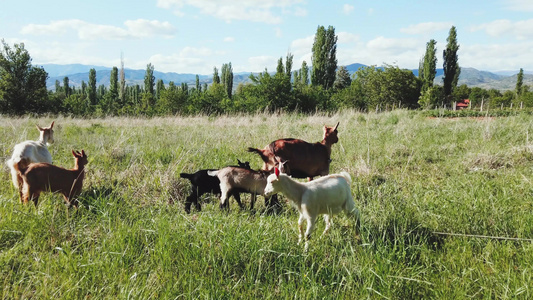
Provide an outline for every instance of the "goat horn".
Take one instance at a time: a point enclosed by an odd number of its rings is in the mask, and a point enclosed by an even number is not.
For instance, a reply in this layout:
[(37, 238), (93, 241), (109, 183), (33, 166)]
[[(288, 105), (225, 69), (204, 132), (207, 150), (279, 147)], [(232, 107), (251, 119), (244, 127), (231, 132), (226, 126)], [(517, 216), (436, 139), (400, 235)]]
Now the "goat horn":
[(334, 128), (334, 130), (336, 130), (340, 122), (338, 122)]

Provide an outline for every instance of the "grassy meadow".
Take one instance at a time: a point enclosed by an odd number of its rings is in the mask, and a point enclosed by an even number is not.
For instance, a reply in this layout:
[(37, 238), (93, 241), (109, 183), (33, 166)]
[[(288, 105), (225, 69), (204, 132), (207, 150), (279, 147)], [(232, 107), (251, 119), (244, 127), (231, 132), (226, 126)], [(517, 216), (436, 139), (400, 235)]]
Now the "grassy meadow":
[[(69, 299), (190, 299), (271, 299), (288, 298), (311, 299), (396, 299), (533, 298), (533, 119), (528, 115), (483, 118), (432, 118), (421, 112), (398, 110), (380, 114), (349, 111), (308, 116), (294, 114), (178, 117), (144, 119), (132, 118), (77, 119), (69, 118), (20, 118), (0, 117), (0, 157), (3, 162), (10, 157), (14, 145), (27, 139), (36, 140), (39, 136), (34, 124), (46, 126), (55, 119), (55, 143), (49, 147), (55, 164), (69, 168), (74, 165), (70, 149), (85, 150), (90, 158), (80, 208), (67, 210), (60, 195), (42, 194), (38, 209), (20, 204), (7, 167), (3, 164), (0, 176), (0, 298)], [(260, 196), (254, 213), (243, 211), (232, 200), (230, 213), (220, 211), (216, 197), (203, 197), (202, 212), (185, 213), (182, 206), (191, 186), (178, 173), (219, 167), (247, 160), (256, 169), (262, 165), (259, 156), (246, 152), (248, 146), (261, 148), (277, 138), (292, 137), (314, 142), (322, 140), (322, 125), (334, 125), (339, 120), (339, 142), (333, 146), (331, 172), (346, 171), (352, 175), (352, 193), (362, 215), (361, 234), (356, 236), (352, 221), (343, 215), (333, 218), (333, 225), (327, 236), (320, 236), (325, 224), (320, 218), (306, 254), (298, 244), (297, 211), (287, 203), (280, 214), (264, 214), (264, 202)], [(456, 236), (443, 235), (438, 232), (460, 234)], [(493, 238), (472, 237), (466, 235), (488, 236)]]

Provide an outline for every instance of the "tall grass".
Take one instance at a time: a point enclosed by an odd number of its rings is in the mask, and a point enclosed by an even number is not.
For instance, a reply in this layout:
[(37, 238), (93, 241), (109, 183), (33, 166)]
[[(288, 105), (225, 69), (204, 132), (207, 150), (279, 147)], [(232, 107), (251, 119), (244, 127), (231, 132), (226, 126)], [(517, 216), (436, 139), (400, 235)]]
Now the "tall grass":
[[(533, 120), (527, 115), (484, 118), (431, 118), (419, 112), (400, 110), (381, 114), (350, 112), (307, 116), (294, 114), (266, 114), (212, 117), (205, 116), (145, 119), (123, 118), (88, 119), (56, 118), (55, 143), (49, 148), (57, 165), (72, 167), (71, 149), (85, 149), (90, 159), (80, 210), (68, 210), (59, 195), (43, 194), (38, 208), (20, 205), (6, 166), (0, 174), (0, 298), (140, 298), (309, 298), (348, 299), (371, 298), (399, 299), (512, 298), (530, 299), (533, 295), (533, 242), (533, 218), (532, 214)], [(261, 159), (245, 150), (249, 146), (262, 147), (276, 138), (294, 137), (312, 141), (321, 141), (323, 124), (334, 125), (338, 120), (340, 141), (332, 147), (332, 172), (347, 171), (353, 176), (352, 191), (362, 215), (362, 233), (356, 238), (351, 221), (343, 216), (333, 218), (333, 226), (328, 235), (319, 237), (324, 224), (320, 221), (307, 254), (297, 244), (297, 212), (287, 204), (279, 215), (265, 214), (261, 202), (256, 213), (240, 211), (233, 202), (230, 213), (220, 212), (215, 197), (204, 197), (202, 212), (184, 213), (183, 202), (188, 193), (189, 183), (179, 178), (179, 173), (233, 164), (237, 159), (250, 161), (253, 168), (261, 167)], [(37, 139), (35, 124), (48, 124), (52, 118), (0, 118), (0, 158), (5, 161), (10, 155), (15, 144), (26, 139)], [(524, 240), (507, 240), (441, 235), (436, 232), (518, 238)]]

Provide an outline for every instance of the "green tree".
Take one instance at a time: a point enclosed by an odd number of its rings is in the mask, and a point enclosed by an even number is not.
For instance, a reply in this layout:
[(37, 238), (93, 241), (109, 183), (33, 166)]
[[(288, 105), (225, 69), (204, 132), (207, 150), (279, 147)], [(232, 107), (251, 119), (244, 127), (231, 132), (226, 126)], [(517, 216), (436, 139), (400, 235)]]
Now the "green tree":
[(232, 98), (233, 84), (233, 76), (234, 78), (231, 62), (230, 63), (222, 65), (221, 74), (222, 72), (222, 84), (225, 88), (227, 95), (227, 96), (230, 100)]
[(286, 57), (285, 68), (285, 72), (289, 82), (291, 81), (292, 73), (292, 68), (294, 55), (292, 53), (288, 53)]
[(520, 70), (518, 74), (517, 73), (517, 78), (515, 90), (516, 96), (518, 98), (522, 95), (523, 91), (523, 81), (524, 73), (522, 68), (520, 68)]
[(158, 112), (162, 114), (172, 114), (181, 113), (185, 112), (186, 108), (186, 104), (188, 100), (188, 96), (186, 92), (182, 88), (178, 88), (173, 82), (169, 82), (168, 88), (161, 91), (160, 97), (157, 103), (158, 108)]
[(110, 82), (109, 89), (105, 93), (101, 101), (100, 107), (104, 113), (109, 114), (115, 114), (119, 107), (119, 94), (118, 71), (118, 67), (113, 67), (110, 73)]
[(155, 96), (154, 86), (155, 86), (154, 66), (150, 62), (147, 66), (145, 74), (144, 83), (144, 89), (145, 93), (148, 93), (153, 95), (151, 96)]
[(460, 69), (458, 61), (458, 57), (457, 53), (459, 49), (459, 46), (457, 42), (457, 34), (455, 26), (452, 26), (449, 32), (449, 35), (447, 39), (447, 45), (445, 50), (443, 50), (443, 57), (444, 61), (443, 65), (444, 69), (443, 85), (443, 89), (445, 100), (445, 104), (449, 105), (453, 101), (452, 96), (453, 90), (457, 85), (460, 73)]
[(162, 79), (158, 79), (156, 83), (155, 95), (156, 101), (158, 101), (162, 92), (165, 88), (164, 81)]
[(351, 78), (349, 73), (345, 66), (341, 66), (338, 70), (336, 74), (336, 78), (334, 83), (333, 88), (337, 90), (345, 89), (351, 85)]
[(296, 108), (296, 103), (292, 94), (291, 93), (291, 85), (287, 78), (285, 70), (278, 72), (273, 76), (270, 75), (265, 68), (265, 71), (256, 76), (252, 74), (250, 78), (254, 84), (246, 85), (243, 89), (243, 93), (245, 96), (245, 102), (244, 106), (249, 107), (248, 111), (262, 110), (267, 108), (271, 111), (275, 111), (279, 109), (285, 109), (292, 110)]
[(71, 90), (69, 86), (69, 79), (68, 77), (64, 77), (63, 82), (63, 87), (65, 95), (65, 97), (69, 97), (70, 93), (71, 95)]
[(35, 67), (31, 65), (31, 58), (23, 43), (15, 44), (13, 49), (2, 39), (2, 51), (0, 51), (0, 111), (4, 112), (20, 114), (30, 111), (40, 112), (47, 111), (46, 106), (48, 99), (48, 94), (46, 86), (46, 79), (49, 77), (42, 67)]
[(329, 26), (327, 30), (322, 26), (318, 26), (312, 50), (312, 66), (311, 81), (312, 85), (317, 85), (321, 86), (326, 90), (332, 87), (335, 80), (337, 66), (336, 51), (336, 45), (338, 37), (336, 36), (334, 27)]
[(419, 77), (422, 82), (422, 87), (421, 91), (422, 93), (433, 86), (434, 78), (435, 80), (437, 70), (436, 69), (437, 60), (436, 53), (436, 41), (432, 39), (426, 44), (426, 52), (423, 58), (422, 67), (419, 71)]
[(93, 68), (89, 70), (89, 78), (87, 92), (87, 98), (89, 102), (89, 104), (93, 106), (97, 104), (97, 96), (96, 77), (96, 70)]
[(220, 82), (220, 77), (218, 71), (218, 70), (215, 66), (214, 68), (213, 75), (213, 83), (219, 84)]
[(302, 65), (300, 71), (300, 83), (305, 86), (309, 85), (309, 68), (305, 60), (302, 63)]
[(368, 110), (378, 109), (377, 110), (391, 109), (399, 106), (403, 107), (416, 108), (418, 105), (418, 101), (420, 93), (420, 82), (410, 70), (401, 69), (396, 66), (387, 65), (383, 68), (378, 68), (372, 66), (361, 68), (356, 72), (355, 84), (359, 86)]
[(199, 75), (196, 75), (196, 78), (195, 87), (196, 90), (199, 94), (202, 90), (202, 86), (201, 88), (200, 82)]

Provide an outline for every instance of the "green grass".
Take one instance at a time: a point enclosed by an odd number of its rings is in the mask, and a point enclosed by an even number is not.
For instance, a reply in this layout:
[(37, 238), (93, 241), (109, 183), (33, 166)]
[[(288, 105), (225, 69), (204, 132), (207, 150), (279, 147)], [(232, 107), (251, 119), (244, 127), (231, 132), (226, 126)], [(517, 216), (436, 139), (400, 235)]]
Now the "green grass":
[[(432, 118), (422, 112), (400, 110), (381, 114), (350, 112), (307, 116), (291, 114), (139, 119), (129, 118), (81, 119), (64, 118), (0, 118), (0, 159), (8, 159), (16, 142), (38, 138), (34, 124), (46, 125), (55, 120), (55, 144), (49, 148), (55, 164), (69, 168), (74, 164), (70, 149), (85, 150), (90, 158), (79, 210), (67, 210), (60, 195), (42, 195), (38, 209), (20, 204), (6, 166), (0, 174), (0, 297), (8, 299), (33, 298), (156, 299), (191, 298), (226, 299), (272, 298), (337, 299), (414, 299), (510, 298), (529, 299), (533, 298), (533, 242), (527, 240), (533, 238), (533, 144), (530, 134), (533, 130), (533, 119), (527, 114), (480, 118)], [(262, 199), (255, 213), (240, 211), (233, 200), (230, 213), (220, 212), (215, 197), (205, 197), (202, 212), (184, 213), (183, 202), (188, 193), (189, 183), (179, 178), (179, 173), (234, 164), (237, 159), (250, 161), (253, 168), (261, 167), (260, 158), (245, 151), (248, 146), (261, 147), (278, 138), (293, 137), (313, 141), (321, 141), (323, 124), (333, 125), (339, 120), (339, 143), (332, 147), (332, 172), (347, 171), (352, 175), (352, 192), (362, 215), (361, 235), (356, 237), (351, 219), (337, 215), (327, 236), (319, 236), (325, 225), (320, 219), (307, 254), (297, 242), (297, 211), (287, 204), (280, 215), (265, 214)], [(439, 235), (434, 232), (443, 232), (517, 238), (526, 240), (507, 240)]]

